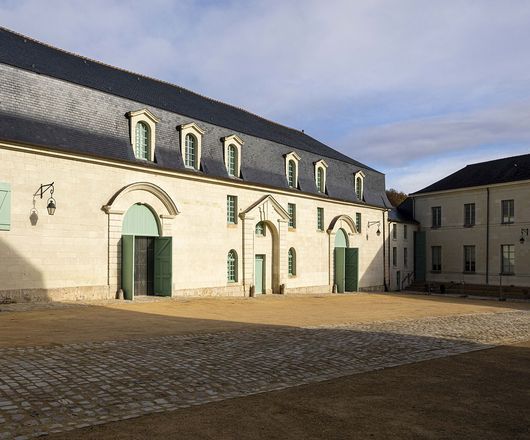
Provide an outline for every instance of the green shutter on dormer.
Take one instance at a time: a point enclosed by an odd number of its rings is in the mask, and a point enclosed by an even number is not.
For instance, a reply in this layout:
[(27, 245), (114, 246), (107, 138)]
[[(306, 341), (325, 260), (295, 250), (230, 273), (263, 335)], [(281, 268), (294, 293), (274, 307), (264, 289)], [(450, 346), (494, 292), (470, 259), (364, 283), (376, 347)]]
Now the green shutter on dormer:
[(0, 182), (0, 230), (10, 230), (11, 222), (11, 189), (10, 184)]

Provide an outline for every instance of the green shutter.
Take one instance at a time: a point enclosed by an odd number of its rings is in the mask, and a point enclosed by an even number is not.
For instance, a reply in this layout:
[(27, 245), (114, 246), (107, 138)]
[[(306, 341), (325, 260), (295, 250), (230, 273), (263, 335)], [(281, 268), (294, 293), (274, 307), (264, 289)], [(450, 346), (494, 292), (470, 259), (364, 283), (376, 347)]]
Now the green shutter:
[(358, 248), (345, 248), (345, 291), (349, 292), (353, 292), (358, 290)]
[(123, 235), (121, 241), (122, 266), (121, 270), (122, 274), (121, 279), (121, 287), (124, 293), (124, 298), (128, 300), (133, 300), (134, 296), (134, 241), (135, 237), (132, 235)]
[(172, 237), (157, 237), (155, 240), (155, 248), (154, 252), (155, 256), (154, 267), (154, 285), (155, 295), (164, 296), (171, 296), (172, 292)]
[(9, 183), (0, 183), (0, 230), (10, 230), (11, 222), (11, 188)]

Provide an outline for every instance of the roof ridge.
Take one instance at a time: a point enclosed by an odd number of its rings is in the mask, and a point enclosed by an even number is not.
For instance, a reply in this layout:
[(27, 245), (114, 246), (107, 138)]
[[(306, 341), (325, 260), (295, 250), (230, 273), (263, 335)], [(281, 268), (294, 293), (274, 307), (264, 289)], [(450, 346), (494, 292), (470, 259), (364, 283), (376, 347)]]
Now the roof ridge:
[(202, 94), (189, 89), (168, 81), (156, 78), (120, 67), (90, 58), (72, 51), (66, 50), (48, 43), (9, 29), (3, 26), (0, 26), (0, 30), (16, 35), (22, 38), (63, 53), (69, 55), (88, 61), (116, 70), (129, 74), (137, 76), (186, 91), (209, 101), (239, 110), (257, 118), (258, 118), (273, 124), (305, 135), (321, 143), (323, 143), (309, 135), (304, 131), (294, 128), (269, 119), (257, 114), (242, 107), (239, 107), (225, 102)]

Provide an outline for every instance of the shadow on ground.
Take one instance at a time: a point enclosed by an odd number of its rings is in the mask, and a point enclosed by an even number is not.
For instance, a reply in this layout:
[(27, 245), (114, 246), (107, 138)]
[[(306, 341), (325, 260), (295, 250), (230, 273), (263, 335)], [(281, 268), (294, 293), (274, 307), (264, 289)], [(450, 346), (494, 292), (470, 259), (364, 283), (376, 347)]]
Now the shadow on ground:
[(530, 382), (530, 342), (516, 346), (507, 346), (392, 368), (274, 392), (218, 402), (162, 414), (157, 414), (51, 436), (49, 440), (72, 439), (88, 440), (105, 439), (234, 439), (264, 440), (277, 439), (465, 439), (528, 439), (530, 434), (528, 412), (530, 401), (528, 386)]

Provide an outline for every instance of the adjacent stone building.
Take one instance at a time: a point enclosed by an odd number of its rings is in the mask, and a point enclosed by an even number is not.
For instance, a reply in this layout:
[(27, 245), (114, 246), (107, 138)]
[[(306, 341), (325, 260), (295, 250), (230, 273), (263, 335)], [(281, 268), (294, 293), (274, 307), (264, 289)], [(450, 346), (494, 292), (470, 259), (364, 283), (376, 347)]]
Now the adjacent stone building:
[(413, 215), (421, 226), (420, 231), (416, 235), (416, 249), (417, 255), (415, 271), (416, 280), (432, 283), (459, 283), (465, 285), (530, 286), (530, 244), (528, 233), (530, 222), (530, 154), (527, 154), (469, 165), (437, 182), (411, 195)]
[(119, 69), (39, 43), (5, 29), (0, 29), (0, 284), (0, 297), (18, 300), (113, 298), (121, 289), (127, 299), (139, 295), (247, 295), (265, 293), (302, 293), (385, 289), (389, 282), (384, 245), (389, 239), (385, 175), (330, 148), (301, 131), (285, 127), (238, 108), (205, 97), (173, 85)]

